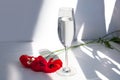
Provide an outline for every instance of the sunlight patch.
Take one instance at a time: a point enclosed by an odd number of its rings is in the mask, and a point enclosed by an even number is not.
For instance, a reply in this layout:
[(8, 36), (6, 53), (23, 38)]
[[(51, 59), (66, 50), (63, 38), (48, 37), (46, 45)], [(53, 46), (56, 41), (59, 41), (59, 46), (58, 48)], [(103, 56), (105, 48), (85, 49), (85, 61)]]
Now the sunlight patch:
[(113, 68), (111, 69), (115, 72), (119, 75), (120, 75), (120, 70), (116, 69), (117, 68)]
[(7, 76), (8, 80), (22, 80), (19, 72), (16, 66), (11, 64), (9, 64), (8, 67), (8, 78)]
[(101, 80), (110, 80), (108, 78), (98, 71), (95, 71), (98, 76)]
[(110, 24), (113, 13), (115, 5), (116, 0), (104, 0), (105, 10), (105, 15), (106, 27), (106, 32), (108, 33), (109, 28), (109, 24)]
[(99, 51), (97, 51), (99, 57), (108, 59), (109, 60), (115, 65), (119, 68), (117, 69), (120, 69), (120, 64), (111, 58), (107, 56), (103, 53)]
[(77, 39), (79, 41), (81, 41), (83, 34), (84, 27), (84, 23), (83, 23), (80, 29)]
[(94, 58), (93, 53), (90, 49), (89, 51), (90, 48), (88, 48), (88, 49), (83, 46), (80, 47), (82, 51), (92, 58)]

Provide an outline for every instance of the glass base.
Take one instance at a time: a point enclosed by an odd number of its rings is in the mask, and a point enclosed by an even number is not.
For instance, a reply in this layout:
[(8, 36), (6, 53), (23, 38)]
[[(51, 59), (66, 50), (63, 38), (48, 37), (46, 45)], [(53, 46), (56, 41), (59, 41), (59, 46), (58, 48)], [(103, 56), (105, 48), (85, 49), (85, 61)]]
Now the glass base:
[(73, 76), (77, 73), (76, 72), (75, 68), (71, 67), (67, 68), (63, 68), (57, 71), (57, 74), (63, 76)]

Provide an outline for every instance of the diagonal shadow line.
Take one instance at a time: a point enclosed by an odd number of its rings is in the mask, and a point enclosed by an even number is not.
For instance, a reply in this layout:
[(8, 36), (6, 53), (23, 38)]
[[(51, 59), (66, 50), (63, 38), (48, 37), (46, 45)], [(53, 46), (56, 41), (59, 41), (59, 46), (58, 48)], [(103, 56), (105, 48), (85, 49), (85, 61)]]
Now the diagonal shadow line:
[[(111, 69), (114, 68), (118, 70), (119, 72), (120, 70), (114, 63), (112, 63), (109, 59), (105, 58), (101, 58), (97, 53), (97, 51), (102, 50), (103, 47), (104, 49), (103, 45), (102, 47), (97, 44), (94, 45), (90, 45), (92, 46), (86, 45), (89, 47), (93, 49), (93, 51), (91, 51), (91, 52), (94, 57), (95, 58), (93, 58), (89, 56), (88, 55), (84, 49), (84, 51), (80, 48), (78, 48), (74, 50), (74, 49), (72, 50), (75, 55), (77, 60), (78, 60), (80, 66), (85, 76), (88, 80), (95, 80), (93, 79), (101, 80), (98, 74), (96, 73), (99, 72), (105, 77), (110, 80), (119, 80), (120, 77), (119, 74), (118, 74)], [(83, 47), (84, 48), (87, 50), (88, 50), (87, 48)], [(98, 59), (99, 58), (101, 59)]]

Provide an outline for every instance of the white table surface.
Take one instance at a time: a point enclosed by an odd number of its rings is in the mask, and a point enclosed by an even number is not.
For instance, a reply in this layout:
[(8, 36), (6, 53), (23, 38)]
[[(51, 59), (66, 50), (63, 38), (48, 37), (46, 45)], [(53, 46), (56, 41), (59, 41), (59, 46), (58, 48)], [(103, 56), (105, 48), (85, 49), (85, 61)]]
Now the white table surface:
[[(57, 73), (50, 73), (48, 74), (40, 72), (35, 72), (30, 69), (23, 68), (20, 63), (19, 60), (19, 56), (25, 53), (29, 55), (33, 55), (33, 53), (35, 50), (33, 52), (33, 44), (29, 42), (1, 42), (0, 45), (0, 80), (120, 80), (120, 52), (117, 51), (113, 49), (109, 49), (104, 47), (103, 45), (99, 44), (91, 44), (73, 49), (69, 51), (69, 65), (75, 68), (76, 72), (76, 75), (67, 77), (58, 75)], [(65, 55), (61, 54), (59, 56), (64, 62), (63, 57)]]

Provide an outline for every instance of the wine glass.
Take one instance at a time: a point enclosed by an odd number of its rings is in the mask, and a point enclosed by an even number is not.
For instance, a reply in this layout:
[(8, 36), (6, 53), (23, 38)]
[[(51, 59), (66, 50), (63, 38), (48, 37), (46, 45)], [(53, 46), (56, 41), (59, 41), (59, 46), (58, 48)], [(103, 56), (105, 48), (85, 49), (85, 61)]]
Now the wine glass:
[(66, 75), (64, 76), (69, 75), (73, 75), (75, 73), (75, 69), (72, 68), (68, 66), (68, 49), (71, 45), (74, 35), (75, 31), (75, 27), (74, 14), (73, 8), (63, 7), (65, 8), (61, 8), (59, 9), (58, 24), (58, 34), (59, 38), (65, 49), (65, 67), (64, 67), (60, 70), (57, 72), (61, 75)]

